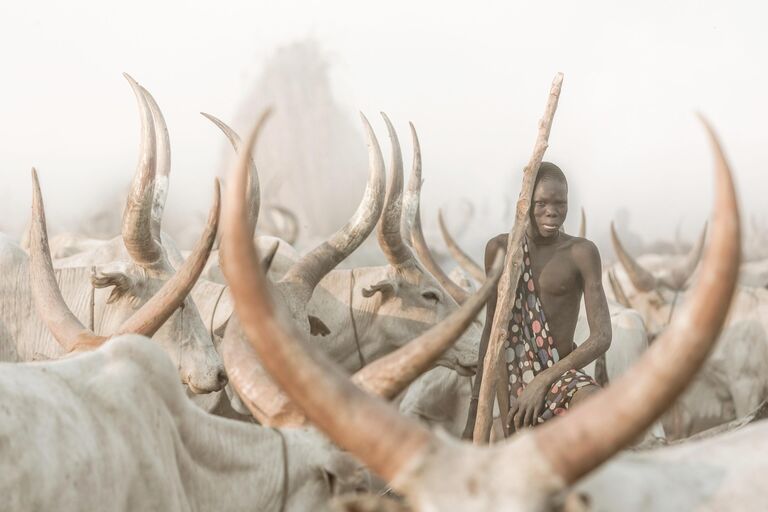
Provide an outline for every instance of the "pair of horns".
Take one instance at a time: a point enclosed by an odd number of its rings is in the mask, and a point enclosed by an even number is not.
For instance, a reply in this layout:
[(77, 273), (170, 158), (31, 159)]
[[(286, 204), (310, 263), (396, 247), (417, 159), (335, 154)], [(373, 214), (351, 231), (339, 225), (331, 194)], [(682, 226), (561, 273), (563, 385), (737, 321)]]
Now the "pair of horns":
[[(229, 189), (222, 218), (223, 238), (231, 241), (224, 268), (244, 331), (269, 373), (313, 423), (330, 437), (407, 495), (413, 492), (420, 498), (449, 489), (438, 476), (443, 460), (509, 459), (510, 453), (530, 455), (531, 440), (542, 458), (554, 472), (552, 482), (571, 484), (608, 459), (648, 427), (683, 390), (707, 356), (725, 319), (737, 278), (740, 242), (737, 200), (729, 168), (714, 133), (705, 125), (715, 150), (716, 164), (716, 194), (711, 231), (711, 240), (703, 259), (703, 270), (684, 309), (635, 366), (622, 378), (562, 418), (555, 419), (527, 434), (517, 436), (493, 448), (465, 447), (447, 442), (416, 422), (403, 417), (394, 408), (362, 391), (342, 376), (337, 366), (316, 350), (307, 349), (300, 341), (293, 325), (280, 322), (270, 298), (266, 278), (258, 267), (257, 249), (250, 243), (236, 243), (245, 233), (244, 211), (233, 206), (243, 186)], [(530, 471), (538, 461), (522, 457), (514, 460), (522, 472)], [(495, 489), (502, 494), (522, 493), (520, 485)], [(464, 467), (455, 467), (455, 475), (463, 475)], [(472, 469), (476, 466), (468, 462), (465, 468)], [(456, 493), (466, 492), (463, 486)]]
[(421, 225), (420, 208), (420, 194), (422, 182), (421, 168), (422, 164), (420, 144), (414, 125), (410, 123), (413, 145), (413, 158), (412, 171), (408, 186), (404, 197), (403, 158), (397, 134), (389, 118), (381, 113), (386, 124), (391, 143), (391, 171), (385, 207), (378, 228), (379, 244), (389, 263), (394, 266), (401, 266), (415, 261), (411, 246), (421, 262), (455, 301), (462, 305), (469, 297), (467, 292), (451, 280), (435, 260), (426, 242)]
[(151, 337), (184, 301), (202, 272), (211, 250), (217, 232), (220, 203), (220, 193), (218, 179), (215, 184), (214, 200), (202, 235), (189, 257), (175, 274), (163, 285), (161, 289), (109, 336), (97, 335), (85, 327), (69, 309), (64, 301), (55, 277), (49, 248), (44, 207), (36, 170), (32, 169), (33, 188), (32, 219), (30, 234), (30, 279), (33, 296), (38, 312), (56, 340), (67, 352), (79, 349), (94, 348), (102, 343), (109, 337), (129, 333), (140, 334)]
[(125, 246), (133, 261), (141, 266), (149, 268), (162, 264), (165, 260), (165, 254), (161, 241), (161, 222), (167, 194), (171, 159), (169, 135), (164, 118), (156, 102), (150, 93), (127, 74), (124, 74), (134, 92), (139, 109), (141, 128), (139, 151), (139, 160), (129, 192), (123, 215), (122, 235)]
[(665, 286), (674, 290), (682, 290), (697, 267), (702, 254), (707, 232), (706, 223), (696, 244), (692, 248), (683, 263), (671, 269), (668, 275), (657, 279), (652, 273), (645, 268), (627, 252), (620, 240), (612, 221), (611, 226), (611, 240), (616, 254), (634, 287), (639, 291), (644, 292), (652, 291), (659, 286)]
[[(169, 136), (166, 123), (157, 103), (149, 92), (128, 75), (124, 74), (136, 96), (140, 115), (141, 129), (138, 164), (127, 199), (123, 217), (122, 235), (127, 251), (135, 263), (146, 268), (166, 265), (165, 254), (161, 241), (161, 221), (167, 195), (171, 160)], [(30, 234), (30, 265), (32, 292), (39, 313), (57, 341), (68, 351), (97, 346), (107, 339), (85, 328), (66, 306), (55, 278), (48, 242), (44, 208), (37, 173), (33, 168), (33, 204)], [(217, 179), (215, 183), (214, 200), (202, 235), (189, 258), (152, 298), (122, 324), (112, 336), (129, 333), (152, 336), (182, 303), (193, 287), (204, 267), (210, 253), (217, 229), (220, 203), (220, 187)]]
[[(366, 135), (369, 160), (369, 177), (363, 197), (357, 209), (347, 223), (324, 242), (295, 262), (279, 282), (293, 284), (291, 292), (298, 304), (306, 304), (310, 299), (315, 287), (325, 275), (359, 247), (372, 231), (382, 212), (386, 184), (384, 164), (378, 141), (367, 119), (361, 115)], [(258, 174), (250, 148), (254, 146), (265, 121), (272, 112), (268, 109), (261, 115), (244, 146), (238, 134), (223, 122), (210, 114), (203, 114), (223, 131), (240, 157), (237, 166), (237, 172), (233, 173), (231, 187), (246, 191), (245, 199), (237, 202), (237, 207), (243, 210), (248, 220), (248, 240), (253, 239), (259, 212), (260, 198)], [(236, 243), (245, 243), (245, 239), (238, 239)], [(223, 253), (227, 250), (224, 244)]]

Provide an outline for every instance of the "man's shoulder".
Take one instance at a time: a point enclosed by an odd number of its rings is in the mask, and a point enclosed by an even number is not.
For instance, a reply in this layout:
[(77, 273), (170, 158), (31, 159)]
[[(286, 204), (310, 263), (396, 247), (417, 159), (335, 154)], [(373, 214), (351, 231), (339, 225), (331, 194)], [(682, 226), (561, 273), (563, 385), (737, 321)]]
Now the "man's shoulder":
[(488, 241), (486, 245), (486, 249), (491, 249), (495, 250), (499, 248), (506, 248), (508, 241), (509, 233), (501, 233), (490, 239)]
[(507, 246), (508, 237), (508, 233), (503, 233), (492, 238), (486, 243), (484, 262), (487, 271), (491, 266), (495, 258), (499, 251), (505, 251)]
[(486, 259), (495, 257), (498, 251), (506, 251), (508, 243), (509, 233), (502, 233), (492, 238), (487, 242), (485, 250)]
[(571, 254), (576, 263), (591, 264), (600, 264), (601, 259), (599, 251), (595, 243), (588, 239), (579, 237), (572, 237)]

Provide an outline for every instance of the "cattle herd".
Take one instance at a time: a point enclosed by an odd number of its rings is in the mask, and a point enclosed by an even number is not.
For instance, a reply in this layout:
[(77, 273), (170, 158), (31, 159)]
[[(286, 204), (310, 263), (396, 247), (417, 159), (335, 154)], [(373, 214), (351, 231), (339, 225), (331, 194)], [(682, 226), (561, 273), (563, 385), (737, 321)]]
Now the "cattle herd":
[[(419, 196), (422, 182), (420, 146), (413, 125), (413, 171), (406, 187), (398, 135), (384, 114), (391, 150), (388, 167), (369, 121), (362, 117), (369, 159), (368, 181), (359, 205), (347, 224), (303, 256), (282, 238), (255, 235), (261, 199), (253, 153), (260, 131), (270, 124), (267, 110), (244, 140), (219, 119), (204, 113), (230, 141), (237, 158), (221, 192), (217, 179), (208, 219), (192, 252), (181, 251), (161, 229), (171, 167), (171, 147), (165, 120), (152, 94), (126, 74), (137, 101), (141, 124), (139, 161), (125, 205), (121, 233), (112, 240), (95, 240), (71, 233), (48, 239), (44, 206), (45, 170), (31, 172), (32, 218), (20, 242), (0, 234), (0, 502), (0, 510), (256, 510), (260, 511), (369, 510), (467, 511), (768, 510), (761, 488), (768, 465), (768, 422), (762, 422), (768, 390), (768, 292), (760, 261), (742, 262), (738, 202), (730, 168), (712, 129), (704, 122), (714, 150), (715, 195), (710, 222), (689, 255), (630, 255), (612, 227), (617, 263), (604, 269), (604, 286), (611, 311), (613, 338), (609, 351), (588, 369), (606, 388), (563, 417), (505, 439), (497, 419), (493, 444), (481, 447), (460, 440), (465, 426), (482, 325), (477, 318), (502, 274), (501, 257), (487, 273), (457, 245), (441, 217), (440, 226), (459, 270), (446, 274), (430, 253), (421, 228)], [(375, 230), (387, 264), (375, 267), (335, 268)], [(588, 336), (585, 318), (580, 318), (576, 342)]]

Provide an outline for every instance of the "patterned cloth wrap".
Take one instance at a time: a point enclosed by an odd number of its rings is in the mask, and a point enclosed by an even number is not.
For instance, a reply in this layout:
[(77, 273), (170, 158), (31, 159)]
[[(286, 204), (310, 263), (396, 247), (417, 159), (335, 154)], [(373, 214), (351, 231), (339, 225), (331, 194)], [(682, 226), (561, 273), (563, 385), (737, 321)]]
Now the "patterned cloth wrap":
[[(525, 387), (544, 369), (551, 367), (559, 360), (559, 355), (550, 332), (545, 313), (538, 295), (533, 277), (527, 237), (523, 241), (523, 266), (508, 328), (509, 336), (505, 343), (506, 362), (509, 376), (508, 387), (511, 405), (522, 392)], [(556, 415), (564, 414), (569, 407), (570, 401), (579, 388), (589, 385), (597, 385), (594, 379), (581, 371), (569, 370), (552, 385), (545, 398), (545, 409), (537, 419), (537, 423), (542, 423)]]

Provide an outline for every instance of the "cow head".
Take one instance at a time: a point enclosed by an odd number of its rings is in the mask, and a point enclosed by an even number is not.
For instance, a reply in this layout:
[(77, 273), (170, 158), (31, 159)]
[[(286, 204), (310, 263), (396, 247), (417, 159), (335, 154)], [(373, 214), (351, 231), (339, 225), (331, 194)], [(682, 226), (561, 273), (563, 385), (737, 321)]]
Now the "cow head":
[[(386, 123), (391, 143), (391, 171), (384, 211), (378, 225), (378, 242), (389, 263), (383, 280), (369, 285), (361, 291), (364, 297), (378, 296), (379, 302), (373, 322), (379, 324), (377, 331), (392, 344), (401, 345), (440, 322), (458, 309), (460, 304), (467, 300), (468, 293), (452, 281), (434, 260), (425, 241), (421, 227), (420, 215), (421, 155), (419, 142), (413, 124), (411, 128), (413, 144), (413, 167), (407, 191), (403, 199), (403, 159), (396, 131), (387, 117), (383, 116)], [(464, 375), (474, 374), (477, 362), (480, 329), (474, 324), (463, 333), (454, 346), (444, 353), (439, 364), (449, 367)]]
[[(205, 263), (210, 252), (208, 237), (216, 232), (219, 199), (218, 184), (215, 199), (204, 235), (186, 265), (175, 272), (161, 238), (161, 221), (167, 192), (170, 167), (170, 145), (166, 125), (158, 106), (150, 94), (126, 74), (138, 102), (141, 122), (140, 157), (125, 207), (122, 226), (122, 240), (127, 258), (97, 267), (91, 283), (102, 295), (94, 305), (94, 329), (109, 336), (119, 333), (135, 332), (151, 336), (162, 345), (179, 369), (182, 381), (198, 394), (221, 389), (227, 380), (222, 361), (215, 350), (194, 303), (187, 295), (199, 274), (197, 266)], [(33, 260), (39, 262), (38, 271), (43, 272), (47, 239), (41, 244), (45, 225), (37, 218), (35, 251), (30, 251)], [(78, 345), (77, 341), (51, 329), (57, 339), (70, 350)], [(142, 316), (152, 311), (147, 305), (155, 305), (156, 319)], [(42, 216), (42, 200), (38, 197), (39, 210)]]
[[(414, 259), (406, 264), (385, 266), (383, 279), (362, 288), (361, 293), (363, 298), (377, 302), (372, 306), (365, 307), (375, 312), (366, 326), (366, 331), (376, 332), (378, 349), (376, 353), (367, 354), (366, 358), (373, 359), (383, 354), (388, 353), (408, 343), (417, 335), (426, 331), (458, 310), (459, 306), (440, 284), (435, 277)], [(451, 369), (464, 376), (474, 375), (477, 364), (479, 338), (481, 333), (477, 325), (472, 324), (445, 353), (440, 356), (437, 364)], [(364, 339), (367, 333), (361, 332), (360, 336)]]

